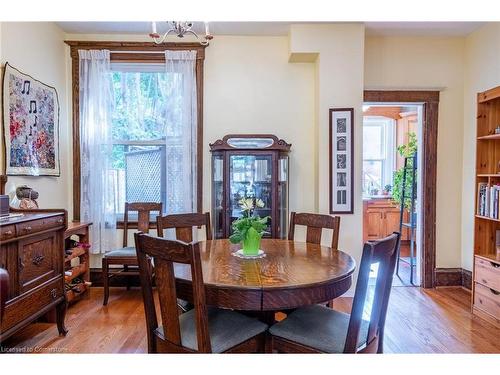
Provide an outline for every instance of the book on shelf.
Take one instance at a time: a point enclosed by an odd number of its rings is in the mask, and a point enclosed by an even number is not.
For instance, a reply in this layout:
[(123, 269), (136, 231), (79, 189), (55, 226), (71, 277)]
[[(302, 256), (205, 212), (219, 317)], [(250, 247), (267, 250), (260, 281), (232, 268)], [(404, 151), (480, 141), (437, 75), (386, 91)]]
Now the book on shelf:
[(477, 215), (478, 215), (495, 219), (500, 219), (500, 184), (490, 185), (484, 182), (480, 182), (478, 183), (477, 210)]

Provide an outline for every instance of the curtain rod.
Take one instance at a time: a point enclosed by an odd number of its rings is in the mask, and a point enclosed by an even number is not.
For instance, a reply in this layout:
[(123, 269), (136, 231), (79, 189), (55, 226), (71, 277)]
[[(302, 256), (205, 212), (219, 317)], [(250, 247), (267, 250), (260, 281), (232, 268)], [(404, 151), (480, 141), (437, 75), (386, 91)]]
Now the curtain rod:
[(121, 53), (122, 54), (138, 54), (136, 53), (145, 54), (163, 54), (166, 52), (164, 51), (110, 51), (111, 54)]
[[(171, 49), (165, 49), (167, 50), (159, 51), (151, 51), (147, 50), (143, 51), (129, 51), (131, 50), (125, 51), (116, 51), (114, 50), (109, 52), (112, 54), (118, 54), (116, 53), (125, 54), (163, 54), (167, 51), (176, 51)], [(182, 51), (195, 51), (195, 49), (190, 49), (188, 48), (183, 50), (181, 49), (177, 49), (175, 50)]]

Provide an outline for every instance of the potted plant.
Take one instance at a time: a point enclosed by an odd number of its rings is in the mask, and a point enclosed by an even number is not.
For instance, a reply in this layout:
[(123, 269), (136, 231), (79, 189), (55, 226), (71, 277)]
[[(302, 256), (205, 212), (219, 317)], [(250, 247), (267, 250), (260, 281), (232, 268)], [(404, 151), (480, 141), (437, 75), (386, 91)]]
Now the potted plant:
[(261, 218), (255, 214), (255, 208), (264, 208), (264, 203), (261, 199), (247, 198), (242, 198), (239, 202), (243, 216), (232, 223), (233, 234), (229, 238), (230, 242), (234, 244), (242, 243), (243, 255), (246, 256), (255, 256), (259, 255), (260, 244), (262, 236), (266, 233), (265, 228), (270, 217), (268, 216)]
[[(392, 197), (395, 202), (399, 205), (403, 204), (403, 199), (402, 195), (403, 187), (403, 180), (404, 168), (402, 165), (394, 174), (394, 179)], [(415, 132), (409, 132), (408, 135), (408, 143), (400, 146), (397, 149), (398, 153), (404, 158), (414, 156), (417, 151), (417, 138)], [(412, 174), (407, 171), (406, 178), (406, 191), (411, 191), (411, 188), (414, 182), (413, 181)], [(404, 200), (404, 206), (408, 211), (411, 207), (411, 198), (407, 197)], [(411, 168), (412, 166), (413, 160), (409, 158), (408, 163), (408, 167)]]
[(392, 186), (390, 184), (386, 184), (388, 185), (385, 185), (383, 192), (384, 195), (389, 195), (392, 189)]

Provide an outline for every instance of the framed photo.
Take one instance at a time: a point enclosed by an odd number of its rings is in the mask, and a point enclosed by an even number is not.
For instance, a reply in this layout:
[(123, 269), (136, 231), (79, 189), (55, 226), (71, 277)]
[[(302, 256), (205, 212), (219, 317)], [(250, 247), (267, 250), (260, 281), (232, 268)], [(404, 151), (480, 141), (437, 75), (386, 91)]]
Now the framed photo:
[(59, 105), (58, 96), (55, 88), (47, 85), (20, 71), (6, 63), (5, 66), (2, 85), (3, 89), (2, 101), (3, 115), (3, 134), (5, 171), (7, 175), (50, 176), (60, 176), (59, 147)]
[(353, 164), (354, 152), (353, 148), (354, 142), (354, 112), (353, 108), (329, 109), (330, 142), (329, 140), (330, 166), (330, 214), (352, 214), (354, 211), (353, 197), (354, 187), (354, 181)]

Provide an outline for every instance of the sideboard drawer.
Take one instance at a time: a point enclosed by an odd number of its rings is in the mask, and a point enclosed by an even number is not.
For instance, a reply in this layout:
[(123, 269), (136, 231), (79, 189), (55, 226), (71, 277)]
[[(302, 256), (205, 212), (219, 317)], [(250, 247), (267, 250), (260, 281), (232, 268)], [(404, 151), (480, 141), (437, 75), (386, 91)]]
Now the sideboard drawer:
[(64, 216), (53, 216), (55, 217), (50, 217), (34, 221), (26, 222), (17, 224), (17, 235), (20, 236), (28, 235), (34, 233), (43, 231), (49, 229), (58, 227), (64, 225)]
[(474, 306), (486, 312), (491, 315), (497, 319), (500, 319), (500, 293), (490, 288), (484, 286), (480, 284), (476, 283), (475, 285), (474, 302)]
[(484, 259), (476, 256), (475, 259), (475, 274), (474, 281), (494, 290), (500, 291), (500, 264), (490, 261)]
[(16, 234), (15, 229), (15, 225), (6, 225), (8, 226), (4, 226), (0, 227), (0, 241), (5, 241), (15, 237)]
[(15, 237), (16, 235), (16, 226), (14, 225), (7, 225), (3, 227), (0, 227), (0, 241), (5, 241), (10, 240), (10, 239)]
[(61, 260), (57, 253), (59, 249), (56, 243), (56, 236), (52, 233), (38, 236), (19, 242), (18, 264), (20, 291), (22, 293), (56, 276), (62, 266), (57, 263)]
[(3, 332), (20, 322), (29, 317), (53, 302), (61, 300), (64, 295), (62, 276), (55, 280), (51, 281), (46, 284), (39, 287), (20, 297), (14, 299), (7, 303), (1, 325), (1, 332)]

